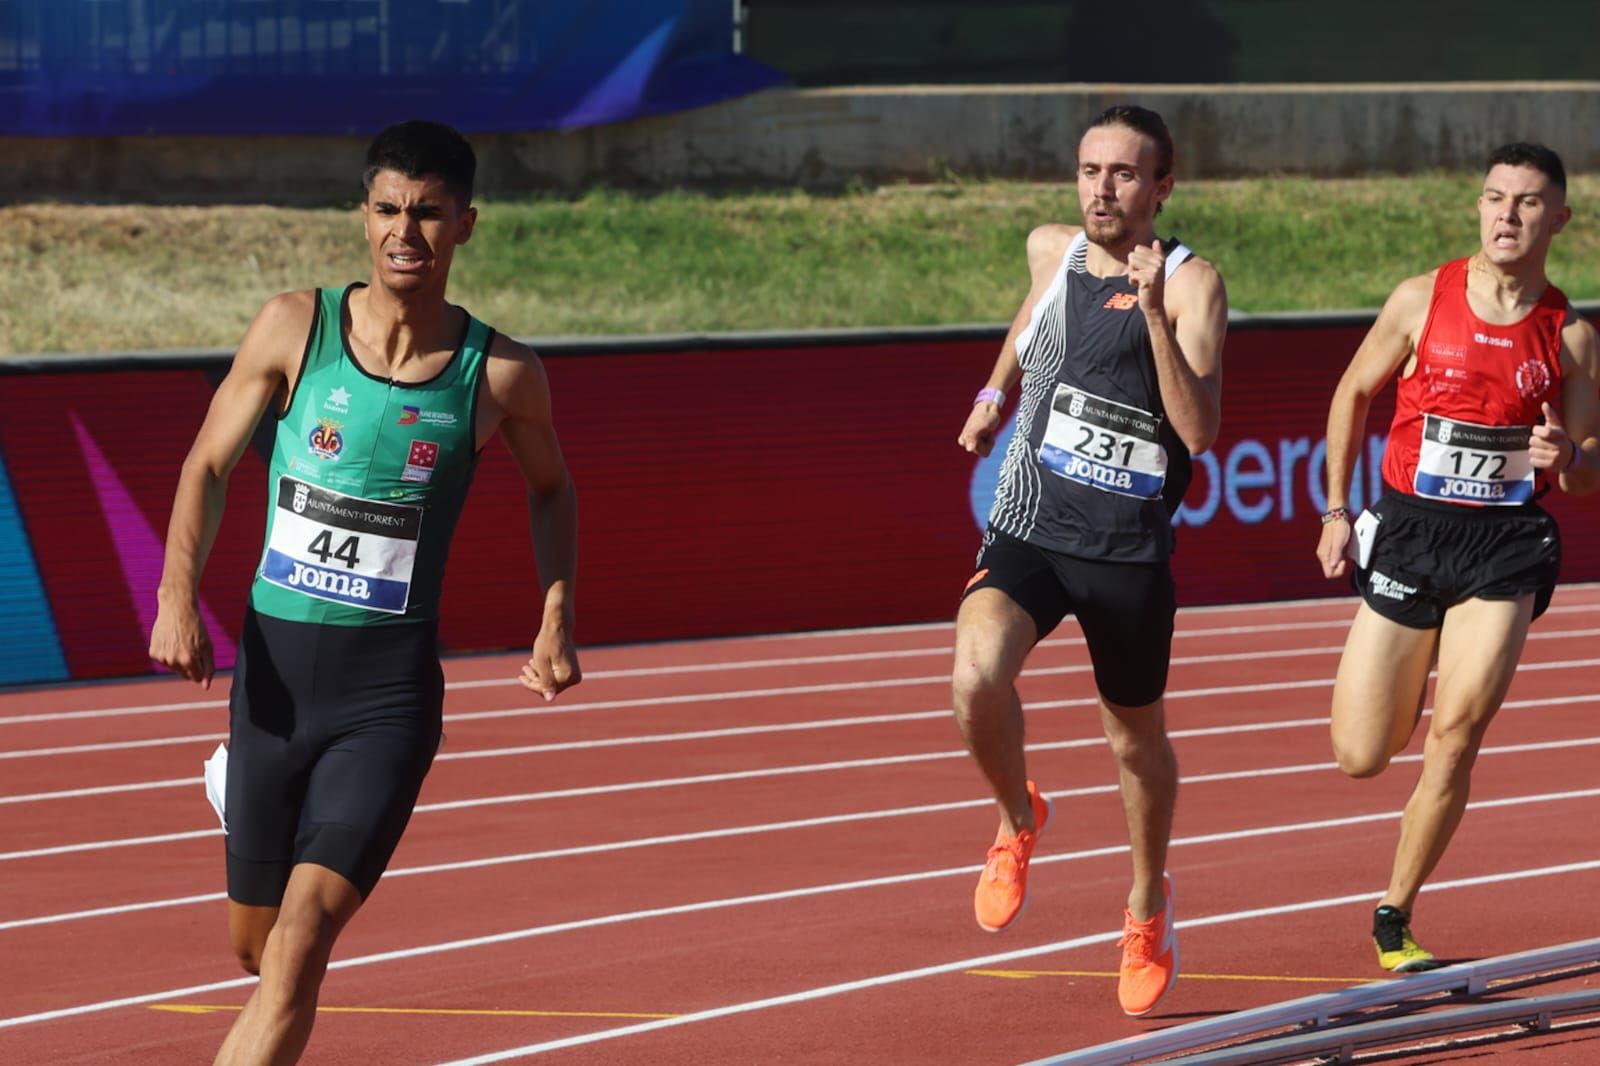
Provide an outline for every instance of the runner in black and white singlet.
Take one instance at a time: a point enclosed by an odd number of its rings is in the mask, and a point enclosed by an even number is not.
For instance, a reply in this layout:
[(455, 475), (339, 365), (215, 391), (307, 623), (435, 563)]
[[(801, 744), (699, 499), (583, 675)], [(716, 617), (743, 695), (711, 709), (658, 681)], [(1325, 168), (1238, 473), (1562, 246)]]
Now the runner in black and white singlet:
[[(1137, 295), (1125, 276), (1097, 277), (1087, 270), (1088, 237), (1082, 230), (1071, 239), (1059, 271), (1014, 344), (1024, 377), (1015, 431), (1003, 465), (990, 522), (994, 530), (1052, 551), (1111, 562), (1162, 562), (1171, 554), (1172, 516), (1190, 481), (1190, 453), (1165, 416), (1147, 322), (1137, 311)], [(1186, 246), (1171, 243), (1163, 268), (1167, 279), (1192, 256)]]
[(1124, 915), (1119, 1003), (1128, 1015), (1148, 1014), (1176, 979), (1178, 965), (1166, 855), (1177, 785), (1176, 762), (1166, 736), (1163, 705), (1175, 605), (1169, 558), (1174, 543), (1171, 518), (1190, 481), (1190, 455), (1211, 445), (1220, 421), (1220, 350), (1227, 323), (1226, 294), (1216, 269), (1177, 242), (1157, 240), (1154, 219), (1173, 188), (1171, 137), (1159, 116), (1141, 107), (1116, 107), (1093, 119), (1078, 148), (1078, 186), (1084, 226), (1042, 225), (1029, 236), (1030, 290), (960, 436), (963, 448), (986, 456), (993, 446), (1007, 392), (1021, 380), (1021, 399), (988, 530), (958, 613), (953, 691), (957, 723), (997, 799), (1002, 822), (973, 899), (977, 921), (989, 932), (1007, 928), (1022, 912), (1029, 858), (1052, 806), (1027, 775), (1023, 750), (1023, 717), (1015, 683), (1030, 649), (1070, 613), (1080, 621), (1093, 665), (1104, 727), (1119, 764), (1133, 860), (1133, 881)]

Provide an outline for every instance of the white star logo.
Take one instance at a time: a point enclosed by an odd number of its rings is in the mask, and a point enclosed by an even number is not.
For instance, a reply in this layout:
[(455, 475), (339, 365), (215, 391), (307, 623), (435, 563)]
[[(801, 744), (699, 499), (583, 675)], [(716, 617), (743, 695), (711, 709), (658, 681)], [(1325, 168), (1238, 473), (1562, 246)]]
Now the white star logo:
[(348, 406), (350, 398), (350, 394), (342, 385), (332, 390), (329, 394), (328, 399), (330, 403), (340, 406)]

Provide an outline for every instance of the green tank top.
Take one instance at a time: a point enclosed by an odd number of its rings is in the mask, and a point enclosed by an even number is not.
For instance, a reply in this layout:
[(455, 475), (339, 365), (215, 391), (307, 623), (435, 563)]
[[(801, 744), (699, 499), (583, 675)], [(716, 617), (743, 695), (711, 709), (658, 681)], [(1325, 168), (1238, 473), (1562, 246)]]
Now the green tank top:
[(251, 589), (251, 604), (257, 612), (279, 618), (337, 625), (375, 625), (436, 619), (448, 547), (478, 461), (473, 429), (479, 381), (494, 331), (469, 315), (465, 333), (449, 364), (431, 380), (419, 383), (397, 382), (369, 375), (350, 354), (342, 326), (351, 286), (343, 290), (319, 290), (303, 363), (287, 412), (278, 420), (268, 479), (268, 507), (264, 553)]

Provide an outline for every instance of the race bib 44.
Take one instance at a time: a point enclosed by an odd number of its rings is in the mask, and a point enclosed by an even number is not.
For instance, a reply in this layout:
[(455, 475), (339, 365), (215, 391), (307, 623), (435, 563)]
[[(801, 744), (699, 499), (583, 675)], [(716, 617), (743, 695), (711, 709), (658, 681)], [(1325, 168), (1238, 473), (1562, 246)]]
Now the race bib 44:
[(262, 579), (274, 585), (315, 598), (385, 613), (406, 612), (423, 511), (421, 507), (385, 503), (348, 496), (284, 476), (278, 480), (272, 528), (261, 570)]

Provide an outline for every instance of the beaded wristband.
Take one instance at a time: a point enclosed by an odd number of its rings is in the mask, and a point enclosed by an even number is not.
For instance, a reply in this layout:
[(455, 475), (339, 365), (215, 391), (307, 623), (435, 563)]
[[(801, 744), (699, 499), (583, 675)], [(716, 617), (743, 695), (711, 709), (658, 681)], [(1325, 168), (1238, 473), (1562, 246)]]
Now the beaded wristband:
[(1335, 521), (1342, 520), (1348, 523), (1350, 520), (1350, 513), (1345, 507), (1338, 507), (1327, 510), (1321, 514), (1321, 522), (1325, 525)]
[(986, 386), (975, 395), (974, 404), (985, 402), (991, 403), (998, 408), (1004, 408), (1005, 395), (1002, 390)]

